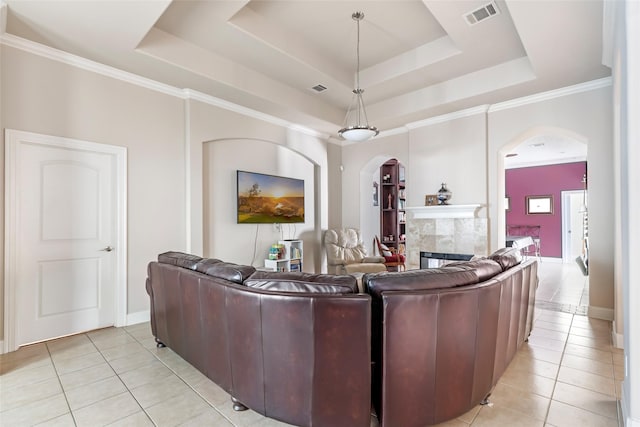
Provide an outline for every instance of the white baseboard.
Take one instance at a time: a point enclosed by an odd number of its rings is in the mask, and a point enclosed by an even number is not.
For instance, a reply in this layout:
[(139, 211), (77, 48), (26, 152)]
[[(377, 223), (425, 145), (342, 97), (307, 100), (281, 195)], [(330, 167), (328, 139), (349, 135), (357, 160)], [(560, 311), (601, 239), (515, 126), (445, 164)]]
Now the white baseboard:
[(624, 335), (616, 332), (616, 322), (614, 319), (612, 327), (612, 332), (611, 334), (613, 346), (617, 348), (623, 349), (624, 347)]
[(628, 403), (629, 405), (628, 398), (626, 395), (625, 388), (623, 382), (622, 388), (622, 392), (620, 402), (622, 413), (622, 420), (621, 424), (625, 427), (640, 427), (640, 419), (631, 418)]
[(613, 321), (614, 319), (614, 310), (612, 309), (600, 307), (593, 306), (589, 306), (587, 313), (588, 317), (591, 317), (604, 320)]
[(128, 326), (140, 323), (142, 323), (150, 321), (150, 311), (148, 310), (144, 310), (146, 311), (142, 311), (128, 314), (126, 320), (126, 325)]

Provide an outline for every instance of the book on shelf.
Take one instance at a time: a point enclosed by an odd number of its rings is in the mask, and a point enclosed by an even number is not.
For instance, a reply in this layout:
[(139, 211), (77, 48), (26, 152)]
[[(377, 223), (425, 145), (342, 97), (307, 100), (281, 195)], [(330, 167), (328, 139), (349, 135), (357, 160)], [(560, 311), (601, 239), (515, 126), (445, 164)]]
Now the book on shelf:
[(290, 271), (301, 271), (301, 263), (300, 259), (292, 259), (290, 262)]
[(291, 247), (291, 249), (290, 254), (292, 259), (301, 258), (301, 252), (299, 248), (295, 247)]

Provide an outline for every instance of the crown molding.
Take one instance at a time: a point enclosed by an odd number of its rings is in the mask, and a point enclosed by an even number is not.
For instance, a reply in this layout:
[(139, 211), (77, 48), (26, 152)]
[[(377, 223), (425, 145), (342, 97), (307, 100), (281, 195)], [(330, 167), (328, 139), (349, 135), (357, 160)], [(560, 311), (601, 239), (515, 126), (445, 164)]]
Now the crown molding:
[(9, 34), (5, 34), (0, 35), (0, 43), (7, 46), (14, 48), (42, 57), (102, 75), (108, 77), (119, 80), (172, 96), (185, 99), (185, 97), (182, 90), (172, 86), (168, 85), (128, 72), (75, 55)]
[(194, 100), (231, 111), (314, 137), (326, 140), (329, 135), (273, 116), (197, 91), (186, 88), (184, 89), (175, 87), (94, 61), (9, 34), (0, 34), (0, 44), (17, 49), (39, 56), (125, 82), (141, 87), (185, 100)]
[[(69, 65), (182, 99), (192, 99), (263, 121), (314, 137), (320, 138), (331, 143), (338, 143), (331, 136), (297, 124), (209, 95), (189, 89), (183, 89), (172, 86), (78, 56), (6, 33), (0, 33), (0, 44), (18, 49)], [(487, 114), (570, 95), (607, 87), (612, 85), (612, 77), (607, 77), (553, 90), (490, 105), (483, 105), (438, 116), (415, 122), (411, 122), (399, 127), (382, 131), (376, 139), (404, 133), (415, 129), (479, 114)], [(358, 144), (358, 142), (350, 142), (342, 141), (342, 145)], [(7, 7), (0, 1), (0, 9)]]
[(450, 121), (461, 118), (468, 117), (480, 114), (484, 114), (488, 112), (489, 105), (482, 105), (479, 106), (442, 115), (433, 117), (423, 120), (406, 124), (406, 127), (411, 130), (432, 125)]
[(279, 126), (315, 137), (323, 139), (329, 139), (329, 135), (314, 130), (300, 125), (289, 122), (283, 119), (242, 106), (204, 93), (190, 89), (183, 89), (182, 92), (186, 99), (197, 101), (213, 106), (221, 108), (270, 123)]
[(565, 87), (544, 92), (499, 103), (493, 104), (488, 108), (488, 113), (491, 113), (535, 103), (589, 91), (610, 86), (612, 85), (612, 77), (606, 77), (587, 82)]
[(384, 137), (423, 127), (484, 113), (488, 114), (499, 111), (518, 107), (570, 95), (589, 91), (613, 85), (611, 76), (599, 79), (566, 87), (553, 90), (494, 104), (483, 105), (442, 115), (429, 118), (424, 120), (408, 123), (402, 127), (392, 129), (381, 132), (379, 137)]
[(385, 137), (392, 136), (394, 135), (407, 133), (409, 131), (408, 127), (404, 126), (406, 127), (400, 127), (386, 130), (380, 131), (379, 137)]

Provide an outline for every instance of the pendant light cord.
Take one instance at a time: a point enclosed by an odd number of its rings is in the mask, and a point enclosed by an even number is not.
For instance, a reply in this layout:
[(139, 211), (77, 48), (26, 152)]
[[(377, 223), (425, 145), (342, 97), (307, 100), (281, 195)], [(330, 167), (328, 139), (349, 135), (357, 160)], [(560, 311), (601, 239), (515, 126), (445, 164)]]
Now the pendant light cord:
[(357, 44), (356, 48), (357, 60), (356, 81), (356, 90), (360, 91), (360, 79), (359, 75), (360, 71), (360, 19), (362, 18), (358, 18), (357, 20), (356, 18), (357, 26)]

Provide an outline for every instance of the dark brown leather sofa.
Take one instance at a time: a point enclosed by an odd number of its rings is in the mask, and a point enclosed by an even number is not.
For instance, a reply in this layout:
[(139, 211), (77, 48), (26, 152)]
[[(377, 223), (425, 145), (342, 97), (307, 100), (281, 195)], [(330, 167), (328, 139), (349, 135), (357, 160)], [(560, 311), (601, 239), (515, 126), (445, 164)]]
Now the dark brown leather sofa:
[(160, 254), (158, 262), (149, 263), (146, 287), (151, 299), (151, 328), (157, 342), (170, 348), (234, 397), (235, 409), (242, 409), (244, 405), (266, 416), (299, 426), (370, 426), (370, 337), (371, 297), (358, 293), (355, 277), (339, 276), (258, 272), (253, 268), (177, 253)]
[(516, 353), (531, 331), (537, 282), (537, 261), (531, 260), (521, 263), (519, 252), (510, 248), (498, 251), (487, 259), (451, 264), (439, 269), (416, 270), (403, 273), (383, 273), (364, 276), (364, 286), (373, 299), (372, 340), (372, 391), (373, 403), (382, 426), (412, 427), (436, 424), (462, 415), (486, 399)]
[(354, 277), (297, 273), (259, 272), (253, 268), (172, 252), (160, 255), (158, 261), (150, 263), (147, 290), (151, 299), (151, 330), (158, 342), (168, 346), (229, 393), (239, 409), (244, 405), (264, 415), (299, 426), (369, 426), (372, 402), (382, 427), (407, 427), (431, 425), (457, 417), (485, 400), (531, 330), (537, 275), (537, 261), (522, 262), (518, 251), (507, 247), (484, 259), (450, 264), (442, 268), (389, 273), (366, 274), (363, 278), (366, 294), (358, 294)]

